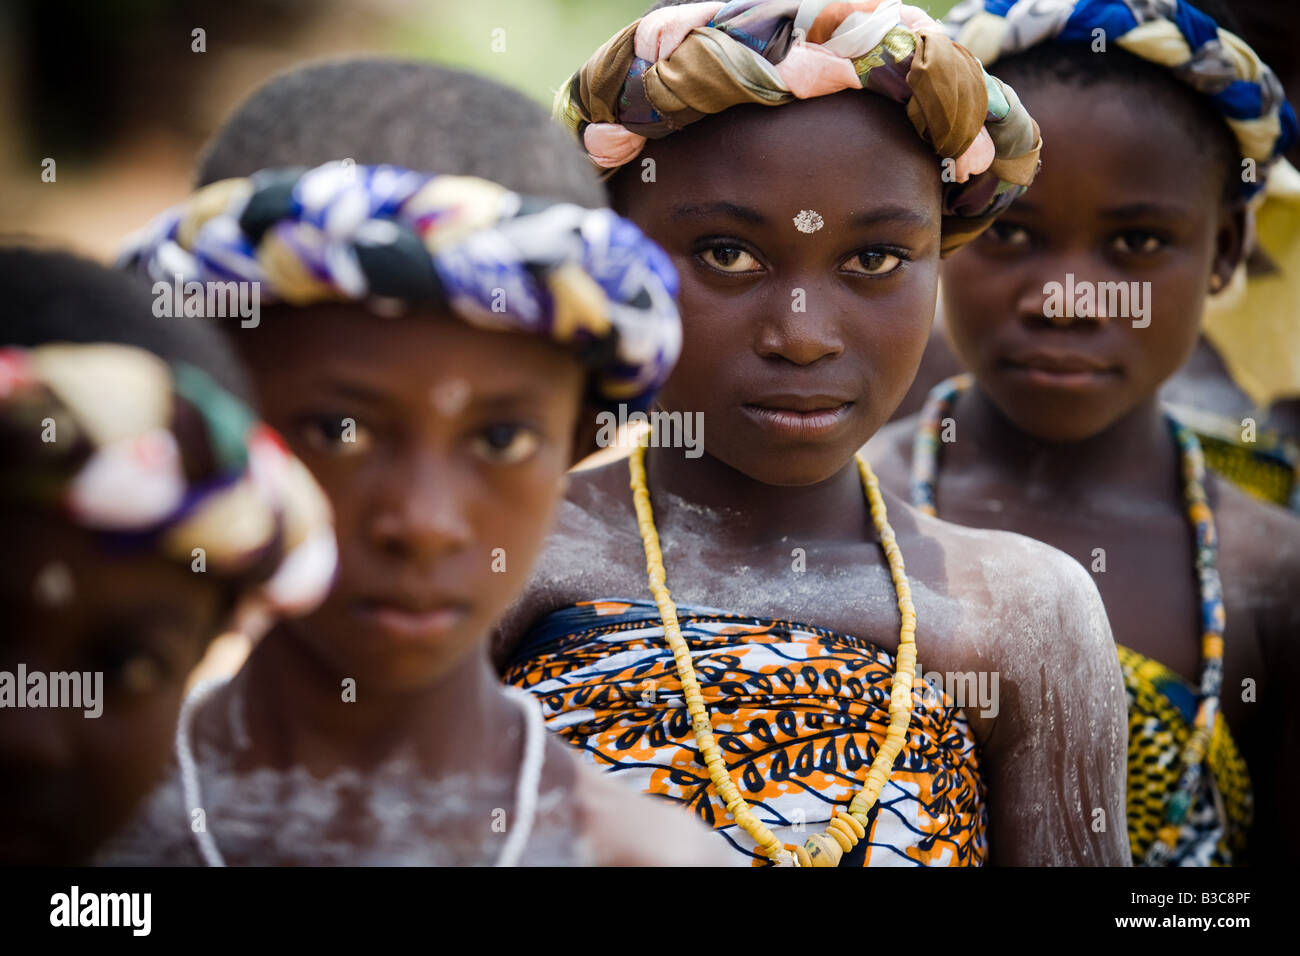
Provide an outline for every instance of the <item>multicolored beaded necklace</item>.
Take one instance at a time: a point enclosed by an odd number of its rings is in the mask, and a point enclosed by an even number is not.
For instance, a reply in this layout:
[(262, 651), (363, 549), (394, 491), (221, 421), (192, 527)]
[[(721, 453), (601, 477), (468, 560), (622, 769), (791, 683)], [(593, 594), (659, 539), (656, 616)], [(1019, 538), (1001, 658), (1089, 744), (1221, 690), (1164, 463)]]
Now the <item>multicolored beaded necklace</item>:
[(891, 687), (889, 725), (859, 793), (855, 795), (847, 811), (836, 809), (826, 831), (809, 838), (803, 847), (784, 845), (755, 815), (728, 774), (725, 759), (713, 736), (711, 721), (666, 582), (666, 573), (650, 501), (645, 469), (645, 446), (636, 445), (629, 458), (630, 482), (639, 531), (644, 545), (649, 586), (661, 615), (665, 638), (672, 652), (698, 748), (716, 790), (728, 810), (765, 855), (779, 866), (838, 866), (840, 859), (865, 837), (870, 813), (891, 773), (895, 761), (906, 742), (912, 707), (912, 689), (917, 660), (915, 639), (916, 617), (901, 553), (889, 522), (877, 480), (866, 460), (859, 455), (856, 460), (868, 508), (890, 568), (901, 618), (896, 665)]
[[(1181, 826), (1199, 790), (1204, 760), (1220, 705), (1223, 670), (1224, 635), (1226, 619), (1217, 562), (1217, 536), (1214, 517), (1205, 492), (1205, 465), (1200, 443), (1193, 432), (1170, 416), (1165, 417), (1180, 453), (1184, 499), (1196, 541), (1195, 565), (1201, 594), (1201, 657), (1196, 711), (1192, 732), (1181, 753), (1182, 768), (1177, 784), (1165, 803), (1164, 821), (1141, 864), (1145, 866), (1166, 866), (1178, 840)], [(958, 395), (972, 384), (973, 377), (968, 374), (953, 377), (937, 385), (929, 394), (920, 416), (920, 423), (914, 440), (910, 490), (912, 504), (925, 514), (936, 515), (940, 433), (944, 419), (949, 417)]]

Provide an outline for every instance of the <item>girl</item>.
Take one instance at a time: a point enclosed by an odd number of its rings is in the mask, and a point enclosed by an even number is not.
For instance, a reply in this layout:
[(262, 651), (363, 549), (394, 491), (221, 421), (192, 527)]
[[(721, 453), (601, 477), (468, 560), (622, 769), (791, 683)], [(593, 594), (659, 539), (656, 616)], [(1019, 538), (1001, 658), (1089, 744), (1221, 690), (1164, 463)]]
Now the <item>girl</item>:
[[(218, 177), (139, 237), (127, 261), (156, 277), (258, 281), (268, 306), (256, 328), (231, 327), (266, 411), (323, 485), (335, 509), (341, 560), (337, 583), (318, 612), (266, 636), (230, 683), (197, 689), (179, 721), (178, 772), (106, 860), (268, 864), (699, 864), (712, 862), (688, 818), (611, 787), (545, 734), (534, 701), (500, 687), (485, 655), (488, 630), (525, 581), (574, 458), (582, 402), (644, 401), (671, 367), (680, 339), (671, 268), (639, 231), (607, 210), (579, 155), (536, 107), (494, 82), (427, 64), (362, 59), (298, 70), (257, 91), (220, 133), (204, 165)], [(418, 172), (380, 162), (428, 163), (447, 175)], [(307, 170), (266, 165), (344, 159)]]
[[(165, 770), (185, 681), (213, 638), (231, 626), (274, 611), (308, 612), (327, 591), (336, 562), (328, 505), (312, 478), (247, 406), (246, 382), (230, 349), (213, 329), (155, 318), (148, 288), (104, 268), (63, 253), (13, 247), (0, 250), (0, 515), (9, 543), (0, 595), (5, 622), (0, 648), (0, 863), (54, 865), (83, 864), (137, 808)], [(48, 694), (69, 675), (79, 691), (72, 707)]]
[[(1018, 531), (1055, 545), (1092, 570), (1105, 601), (1122, 665), (1129, 704), (1128, 831), (1135, 863), (1193, 865), (1244, 862), (1252, 830), (1292, 857), (1300, 846), (1300, 833), (1283, 801), (1295, 787), (1296, 708), (1285, 704), (1286, 689), (1299, 673), (1295, 644), (1300, 608), (1290, 595), (1300, 577), (1300, 520), (1207, 474), (1192, 430), (1163, 412), (1156, 391), (1195, 347), (1206, 293), (1224, 285), (1243, 255), (1245, 197), (1263, 181), (1242, 178), (1243, 168), (1266, 172), (1295, 136), (1296, 120), (1275, 78), (1242, 41), (1183, 0), (1156, 0), (1140, 5), (1090, 2), (967, 4), (952, 13), (953, 31), (971, 39), (1044, 120), (1048, 145), (1042, 175), (994, 228), (945, 265), (944, 288), (950, 338), (974, 378), (939, 385), (921, 417), (891, 425), (871, 445), (887, 485), (911, 491), (915, 505), (963, 524)], [(1081, 296), (1122, 288), (1142, 297), (1144, 316), (1107, 307), (1058, 309), (1052, 298), (1070, 286)]]
[(890, 415), (916, 370), (933, 315), (940, 255), (972, 239), (1029, 183), (1037, 164), (1038, 130), (1009, 88), (991, 78), (920, 11), (888, 0), (837, 4), (767, 1), (663, 7), (606, 42), (561, 92), (556, 105), (597, 165), (611, 171), (614, 204), (665, 248), (682, 277), (684, 356), (659, 397), (659, 413), (703, 415), (704, 454), (659, 444), (622, 462), (576, 475), (527, 594), (502, 625), (496, 648), (508, 680), (537, 694), (554, 729), (618, 779), (690, 807), (732, 851), (735, 862), (831, 865), (1121, 864), (1126, 858), (1116, 824), (1122, 811), (1122, 694), (1095, 588), (1065, 557), (1020, 537), (969, 532), (919, 516), (878, 487), (856, 450)]

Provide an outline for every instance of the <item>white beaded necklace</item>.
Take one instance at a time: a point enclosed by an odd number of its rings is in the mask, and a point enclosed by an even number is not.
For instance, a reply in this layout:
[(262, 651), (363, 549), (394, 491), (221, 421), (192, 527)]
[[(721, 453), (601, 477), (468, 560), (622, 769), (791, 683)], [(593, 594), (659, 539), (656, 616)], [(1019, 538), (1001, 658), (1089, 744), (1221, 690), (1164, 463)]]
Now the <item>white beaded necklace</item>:
[[(509, 833), (495, 863), (499, 867), (516, 866), (529, 838), (536, 816), (545, 746), (545, 732), (539, 704), (533, 695), (516, 687), (506, 686), (501, 689), (523, 710), (525, 729), (524, 750), (516, 785), (516, 823)], [(190, 814), (202, 805), (199, 771), (192, 747), (191, 736), (194, 715), (206, 700), (229, 682), (229, 678), (201, 681), (193, 687), (183, 702), (177, 724), (176, 754), (180, 771), (184, 804)], [(227, 865), (206, 825), (196, 830), (187, 820), (201, 856), (207, 866), (222, 867)]]

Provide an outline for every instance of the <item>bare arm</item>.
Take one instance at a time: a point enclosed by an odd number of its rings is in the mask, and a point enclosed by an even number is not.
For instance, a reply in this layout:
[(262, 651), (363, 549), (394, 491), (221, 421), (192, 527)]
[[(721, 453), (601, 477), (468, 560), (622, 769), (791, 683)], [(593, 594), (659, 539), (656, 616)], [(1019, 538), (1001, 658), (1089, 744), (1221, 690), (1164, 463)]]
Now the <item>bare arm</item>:
[[(1274, 787), (1269, 800), (1257, 800), (1257, 817), (1253, 835), (1255, 860), (1263, 862), (1268, 833), (1277, 838), (1278, 860), (1300, 861), (1300, 822), (1294, 813), (1288, 811), (1300, 789), (1300, 766), (1294, 756), (1300, 752), (1300, 704), (1292, 693), (1300, 679), (1300, 603), (1295, 592), (1300, 582), (1300, 522), (1291, 514), (1279, 511), (1269, 514), (1271, 528), (1254, 540), (1266, 543), (1259, 558), (1271, 573), (1259, 575), (1267, 582), (1258, 617), (1265, 666), (1269, 675), (1266, 727), (1275, 720), (1277, 728), (1276, 747), (1261, 754), (1262, 760), (1272, 762), (1272, 767), (1252, 769), (1252, 776), (1262, 781), (1271, 779)], [(1224, 687), (1224, 693), (1240, 693), (1240, 688)], [(1270, 812), (1271, 820), (1261, 819), (1265, 806)], [(1262, 507), (1251, 501), (1251, 507)]]
[(991, 862), (995, 865), (1069, 866), (1076, 865), (1131, 865), (1126, 819), (1127, 704), (1117, 656), (1101, 597), (1085, 570), (1065, 554), (1022, 538), (1018, 555), (1002, 555), (1007, 582), (1020, 582), (1019, 592), (1006, 596), (1006, 606), (992, 608), (990, 619), (998, 622), (997, 665), (1001, 668), (999, 713), (984, 746), (984, 771), (989, 790)]
[(583, 830), (596, 866), (736, 866), (743, 858), (726, 848), (723, 839), (683, 807), (673, 805), (662, 799), (633, 791), (581, 762), (578, 777), (584, 816)]

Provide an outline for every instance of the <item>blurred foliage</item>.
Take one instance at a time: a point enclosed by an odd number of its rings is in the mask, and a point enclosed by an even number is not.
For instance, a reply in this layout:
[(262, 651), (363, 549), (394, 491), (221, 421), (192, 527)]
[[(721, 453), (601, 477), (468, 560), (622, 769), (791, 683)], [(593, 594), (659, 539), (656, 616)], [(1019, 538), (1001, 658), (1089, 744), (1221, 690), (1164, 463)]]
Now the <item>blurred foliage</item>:
[[(554, 93), (594, 50), (650, 7), (654, 0), (416, 0), (404, 6), (391, 40), (391, 51), (405, 56), (424, 57), (471, 69), (510, 84), (549, 105)], [(913, 0), (934, 17), (942, 16), (957, 0)], [(493, 52), (494, 30), (500, 30), (505, 49)]]
[[(0, 28), (12, 31), (9, 48), (17, 62), (0, 63), (0, 81), (6, 78), (21, 134), (9, 137), (26, 159), (55, 153), (92, 160), (119, 141), (154, 126), (201, 140), (211, 111), (194, 109), (207, 96), (221, 58), (272, 51), (289, 52), (288, 66), (294, 52), (313, 58), (302, 46), (305, 34), (318, 49), (323, 42), (330, 52), (383, 53), (430, 59), (471, 69), (506, 82), (549, 107), (554, 92), (599, 45), (645, 12), (653, 0), (0, 0)], [(196, 59), (191, 50), (191, 30), (198, 25), (207, 31), (207, 59)], [(916, 0), (934, 15), (941, 15), (955, 0)], [(376, 27), (365, 39), (348, 34), (359, 16)]]

